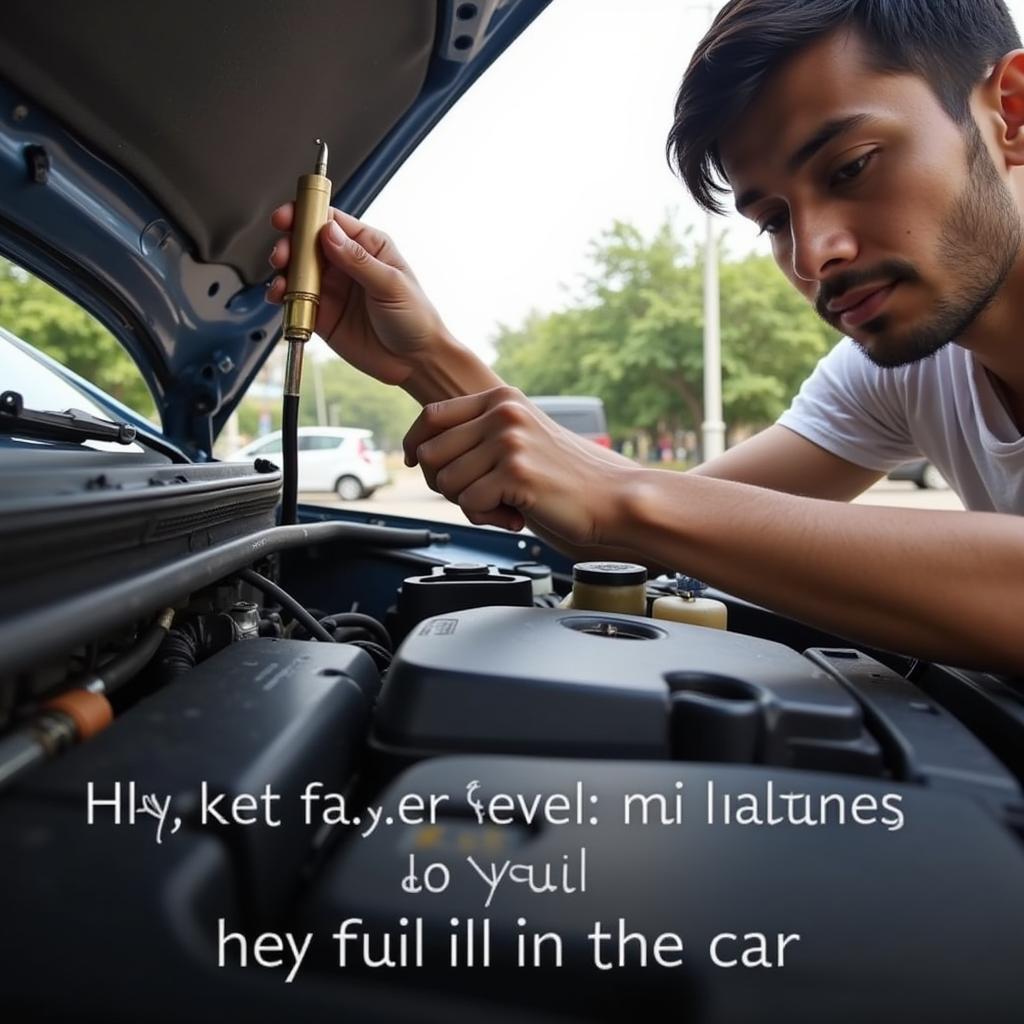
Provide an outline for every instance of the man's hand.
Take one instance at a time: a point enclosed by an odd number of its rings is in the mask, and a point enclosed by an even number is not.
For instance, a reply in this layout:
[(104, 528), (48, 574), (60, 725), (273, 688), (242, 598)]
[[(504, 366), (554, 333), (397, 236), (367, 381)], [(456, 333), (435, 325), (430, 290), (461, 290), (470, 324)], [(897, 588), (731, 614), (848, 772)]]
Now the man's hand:
[[(351, 365), (387, 384), (399, 385), (423, 403), (494, 386), (499, 380), (486, 366), (453, 338), (389, 236), (334, 208), (319, 237), (325, 262), (316, 332)], [(280, 274), (273, 279), (267, 291), (267, 300), (280, 304), (285, 293), (287, 269), (290, 257), (290, 235), (286, 234), (273, 248), (269, 262)], [(270, 221), (278, 231), (290, 232), (294, 211), (291, 202), (275, 210)]]
[(517, 389), (502, 386), (480, 393), (426, 406), (403, 440), (407, 464), (420, 464), (429, 487), (461, 506), (470, 521), (478, 525), (495, 525), (518, 531), (528, 524), (555, 535), (571, 545), (602, 544), (602, 535), (618, 511), (616, 498), (627, 475), (637, 468), (559, 426), (529, 402)]
[[(446, 333), (439, 315), (423, 293), (411, 270), (389, 237), (339, 210), (331, 208), (331, 218), (319, 234), (324, 260), (324, 270), (316, 332), (349, 363), (383, 382), (403, 386), (414, 369), (418, 356)], [(278, 241), (271, 252), (270, 264), (282, 274), (274, 278), (266, 294), (269, 301), (280, 302), (284, 296), (290, 252), (290, 234)], [(290, 202), (273, 212), (271, 224), (284, 233), (291, 230), (294, 208)]]

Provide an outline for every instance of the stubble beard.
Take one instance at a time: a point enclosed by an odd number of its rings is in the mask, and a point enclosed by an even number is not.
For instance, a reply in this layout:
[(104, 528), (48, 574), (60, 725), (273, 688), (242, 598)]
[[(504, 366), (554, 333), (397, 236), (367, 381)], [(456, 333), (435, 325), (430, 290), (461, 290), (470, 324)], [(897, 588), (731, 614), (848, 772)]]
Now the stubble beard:
[[(939, 265), (955, 283), (955, 290), (937, 301), (928, 320), (900, 334), (889, 327), (892, 317), (884, 313), (858, 328), (862, 338), (851, 337), (860, 350), (878, 367), (895, 369), (930, 357), (963, 335), (996, 298), (1024, 247), (1024, 232), (1019, 211), (1010, 192), (998, 174), (973, 119), (965, 128), (969, 179), (942, 226), (938, 246)], [(919, 279), (916, 270), (899, 260), (904, 269), (897, 279), (908, 281)]]

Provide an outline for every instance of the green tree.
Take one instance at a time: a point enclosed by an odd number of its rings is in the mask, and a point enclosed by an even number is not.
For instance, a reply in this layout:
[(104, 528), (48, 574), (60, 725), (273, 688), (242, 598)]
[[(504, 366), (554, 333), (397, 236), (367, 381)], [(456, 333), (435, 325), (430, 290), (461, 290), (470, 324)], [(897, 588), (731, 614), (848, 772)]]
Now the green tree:
[[(528, 393), (596, 394), (604, 399), (612, 433), (618, 438), (643, 430), (653, 433), (663, 427), (699, 431), (703, 418), (703, 252), (688, 233), (677, 237), (668, 221), (648, 240), (632, 225), (616, 221), (590, 248), (591, 271), (570, 308), (547, 315), (534, 312), (518, 327), (499, 326), (497, 372)], [(787, 283), (769, 258), (751, 255), (738, 260), (724, 259), (721, 269), (721, 302), (724, 412), (732, 428), (758, 428), (774, 420), (836, 336)]]
[(45, 283), (0, 257), (0, 324), (19, 337), (99, 387), (143, 416), (155, 420), (157, 415), (153, 399), (135, 363), (113, 335), (80, 306)]
[(838, 340), (838, 334), (813, 313), (806, 301), (787, 283), (771, 257), (751, 255), (742, 260), (723, 262), (720, 274), (722, 301), (723, 404), (729, 421), (736, 425), (759, 426), (772, 422), (786, 407), (816, 363)]

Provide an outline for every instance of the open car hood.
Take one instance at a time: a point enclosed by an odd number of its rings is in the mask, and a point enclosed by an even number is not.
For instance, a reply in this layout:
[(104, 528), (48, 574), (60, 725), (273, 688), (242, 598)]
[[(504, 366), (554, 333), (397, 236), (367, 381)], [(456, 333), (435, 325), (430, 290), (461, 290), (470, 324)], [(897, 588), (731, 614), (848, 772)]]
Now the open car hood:
[(97, 7), (72, 0), (7, 0), (0, 44), (0, 251), (73, 297), (117, 335), (136, 360), (155, 398), (167, 437), (196, 458), (207, 458), (218, 433), (280, 335), (280, 310), (263, 301), (274, 234), (267, 217), (312, 167), (317, 136), (328, 142), (335, 204), (358, 216), (447, 109), (538, 14), (550, 0), (388, 0), (288, 0), (226, 0), (213, 5), (197, 0), (140, 4), (116, 0)]

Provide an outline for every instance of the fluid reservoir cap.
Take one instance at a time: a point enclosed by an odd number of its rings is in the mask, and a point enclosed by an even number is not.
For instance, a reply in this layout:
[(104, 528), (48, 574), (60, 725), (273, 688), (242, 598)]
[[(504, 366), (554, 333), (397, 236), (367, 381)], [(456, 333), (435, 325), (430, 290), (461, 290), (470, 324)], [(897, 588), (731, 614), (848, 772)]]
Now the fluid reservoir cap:
[(620, 586), (631, 586), (645, 583), (647, 579), (647, 569), (643, 566), (633, 563), (592, 561), (576, 563), (573, 568), (573, 580), (584, 583), (615, 587)]
[(523, 562), (515, 565), (512, 570), (514, 574), (526, 577), (531, 580), (532, 591), (535, 599), (548, 597), (553, 594), (553, 584), (550, 566), (536, 562)]
[(547, 565), (535, 562), (526, 562), (513, 565), (513, 573), (525, 576), (534, 580), (539, 580), (547, 578), (551, 575), (551, 568)]
[(484, 564), (467, 562), (468, 563), (451, 563), (443, 567), (442, 575), (446, 577), (475, 577), (488, 575), (488, 566)]

